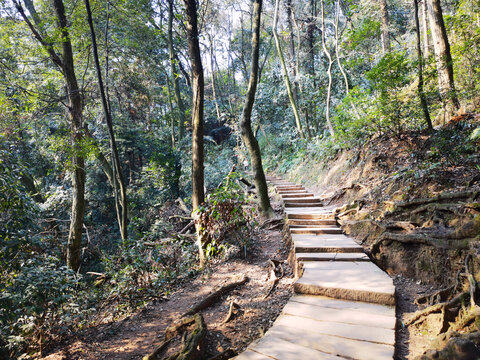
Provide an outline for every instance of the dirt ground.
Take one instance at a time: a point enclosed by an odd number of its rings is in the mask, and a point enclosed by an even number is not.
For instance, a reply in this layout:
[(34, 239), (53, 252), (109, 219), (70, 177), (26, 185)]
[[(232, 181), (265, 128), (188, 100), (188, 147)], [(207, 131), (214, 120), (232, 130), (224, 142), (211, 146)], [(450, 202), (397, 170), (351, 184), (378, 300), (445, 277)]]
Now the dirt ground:
[[(253, 239), (254, 246), (248, 250), (247, 259), (238, 259), (218, 262), (209, 266), (200, 276), (183, 285), (165, 301), (152, 303), (138, 313), (122, 321), (93, 327), (79, 333), (73, 338), (57, 347), (57, 350), (43, 358), (49, 360), (140, 359), (154, 350), (162, 341), (165, 329), (194, 304), (219, 287), (245, 273), (249, 278), (248, 282), (225, 295), (216, 303), (202, 312), (208, 330), (206, 340), (208, 357), (213, 356), (230, 348), (238, 352), (244, 350), (249, 343), (258, 338), (268, 329), (279, 314), (292, 293), (293, 274), (286, 261), (287, 251), (283, 245), (281, 230), (259, 230)], [(272, 280), (266, 280), (270, 270), (268, 260), (275, 259), (281, 261), (285, 274), (268, 297), (263, 299), (271, 286)], [(225, 324), (221, 324), (228, 312), (231, 299), (240, 305), (240, 310), (234, 318)]]

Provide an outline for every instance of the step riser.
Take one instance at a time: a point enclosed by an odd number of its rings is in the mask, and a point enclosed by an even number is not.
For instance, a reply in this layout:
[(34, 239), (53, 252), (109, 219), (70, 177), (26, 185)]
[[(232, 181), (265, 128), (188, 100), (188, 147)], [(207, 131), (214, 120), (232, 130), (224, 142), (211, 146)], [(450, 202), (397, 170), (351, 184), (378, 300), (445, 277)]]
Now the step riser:
[(326, 228), (318, 229), (310, 229), (306, 230), (301, 228), (290, 228), (290, 232), (293, 234), (309, 235), (313, 235), (334, 234), (342, 234), (342, 230), (338, 228), (334, 228), (330, 229)]
[(294, 226), (300, 225), (304, 226), (303, 225), (307, 226), (312, 225), (312, 226), (319, 225), (325, 226), (329, 225), (333, 225), (336, 226), (337, 224), (336, 220), (323, 219), (319, 220), (310, 220), (304, 219), (306, 220), (294, 219), (288, 219), (287, 222), (290, 225), (296, 225)]
[(289, 221), (292, 220), (335, 220), (335, 218), (334, 214), (287, 214), (287, 218)]
[(304, 193), (294, 194), (289, 193), (285, 194), (281, 194), (282, 198), (285, 199), (296, 198), (313, 197), (314, 195), (310, 193)]
[(339, 227), (335, 224), (317, 224), (319, 225), (311, 224), (293, 224), (289, 222), (288, 224), (290, 228), (296, 229), (300, 229), (307, 228), (309, 229), (318, 227), (323, 229), (328, 228), (335, 229), (339, 229)]
[(301, 198), (297, 199), (285, 199), (284, 201), (285, 203), (294, 204), (306, 204), (317, 203), (321, 203), (320, 199), (316, 198)]
[(299, 208), (300, 207), (323, 207), (323, 204), (321, 203), (308, 203), (304, 204), (290, 203), (285, 203), (285, 207), (293, 208), (295, 207)]
[(326, 247), (322, 246), (314, 247), (302, 247), (298, 246), (300, 247), (295, 247), (295, 253), (363, 253), (363, 248), (359, 247)]

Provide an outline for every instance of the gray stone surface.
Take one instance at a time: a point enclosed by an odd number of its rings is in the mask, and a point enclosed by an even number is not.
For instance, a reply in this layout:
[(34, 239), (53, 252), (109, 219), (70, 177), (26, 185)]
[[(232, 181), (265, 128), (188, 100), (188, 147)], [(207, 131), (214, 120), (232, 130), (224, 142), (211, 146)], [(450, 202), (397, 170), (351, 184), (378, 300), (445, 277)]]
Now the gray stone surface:
[(296, 281), (294, 288), (296, 293), (318, 295), (322, 295), (340, 299), (369, 302), (391, 305), (395, 304), (395, 288), (390, 277), (372, 263), (368, 262), (305, 262), (303, 266), (303, 273), (301, 278)]

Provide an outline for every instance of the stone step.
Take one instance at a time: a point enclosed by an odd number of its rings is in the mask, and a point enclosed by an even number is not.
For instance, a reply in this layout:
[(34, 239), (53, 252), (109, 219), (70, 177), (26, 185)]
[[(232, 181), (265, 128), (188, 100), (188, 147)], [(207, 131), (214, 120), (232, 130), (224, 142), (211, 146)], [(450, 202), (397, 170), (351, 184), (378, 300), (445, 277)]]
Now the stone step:
[(314, 197), (308, 197), (306, 198), (302, 198), (284, 199), (285, 204), (286, 203), (293, 204), (305, 204), (316, 203), (321, 202), (321, 199)]
[[(278, 325), (272, 328), (268, 333), (279, 338), (301, 346), (324, 352), (338, 357), (334, 359), (350, 359), (369, 360), (373, 359), (377, 360), (392, 359), (394, 355), (394, 346), (390, 345), (345, 338), (340, 336), (325, 334), (316, 331), (316, 329), (311, 329), (311, 331)], [(259, 360), (264, 358), (248, 358), (254, 360)]]
[(303, 266), (303, 273), (301, 278), (297, 280), (294, 286), (295, 293), (327, 296), (339, 299), (368, 302), (390, 305), (395, 305), (395, 288), (391, 278), (384, 272), (371, 262), (305, 262)]
[(277, 191), (282, 192), (300, 191), (306, 191), (304, 187), (302, 186), (281, 186), (283, 187), (277, 186)]
[(334, 219), (289, 219), (291, 218), (287, 219), (287, 223), (290, 225), (303, 225), (307, 226), (320, 225), (337, 225), (337, 221)]
[(308, 194), (307, 190), (303, 189), (299, 189), (301, 190), (277, 190), (277, 193), (280, 195), (289, 194), (293, 195), (298, 194)]
[(323, 207), (323, 205), (321, 202), (311, 203), (294, 203), (286, 201), (285, 200), (284, 205), (285, 207), (289, 207), (291, 208), (298, 207), (296, 208), (313, 207)]
[(286, 209), (287, 217), (287, 219), (292, 220), (334, 220), (336, 216), (332, 213), (325, 211), (323, 211), (315, 213), (312, 212), (312, 209), (308, 209), (307, 208), (308, 212), (304, 212), (299, 209)]
[(331, 227), (333, 228), (325, 227), (290, 227), (290, 232), (293, 234), (313, 235), (330, 234), (341, 234), (343, 233), (341, 229), (337, 227)]
[(320, 225), (312, 224), (305, 225), (299, 224), (291, 224), (289, 221), (288, 223), (289, 227), (292, 228), (331, 228), (338, 229), (338, 225), (332, 224), (333, 225), (325, 224), (318, 224)]
[(326, 235), (322, 236), (308, 235), (301, 235), (291, 234), (294, 245), (295, 253), (363, 253), (363, 247), (344, 235)]
[(294, 342), (288, 341), (268, 332), (267, 334), (249, 346), (249, 350), (241, 354), (234, 359), (243, 360), (261, 360), (265, 359), (274, 360), (297, 360), (301, 359), (330, 360), (340, 360), (341, 358), (335, 356), (309, 347), (298, 345)]
[(306, 193), (289, 193), (281, 194), (281, 196), (283, 199), (298, 198), (313, 197), (314, 195), (315, 194), (304, 192)]
[(310, 252), (306, 253), (295, 253), (295, 257), (297, 262), (313, 261), (370, 261), (369, 257), (364, 253), (359, 252), (355, 253), (345, 253), (329, 252), (325, 252), (315, 253)]
[(302, 295), (294, 294), (289, 301), (292, 301), (302, 303), (315, 306), (338, 309), (348, 309), (352, 311), (360, 311), (365, 313), (374, 314), (395, 318), (395, 307), (393, 306), (361, 302), (342, 300), (322, 296), (310, 295)]

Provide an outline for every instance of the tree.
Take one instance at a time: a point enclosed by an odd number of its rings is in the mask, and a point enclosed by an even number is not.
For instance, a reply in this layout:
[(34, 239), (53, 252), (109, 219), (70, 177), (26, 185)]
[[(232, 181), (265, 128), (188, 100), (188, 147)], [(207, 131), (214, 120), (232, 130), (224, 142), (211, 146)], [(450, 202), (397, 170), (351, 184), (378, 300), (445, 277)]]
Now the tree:
[[(193, 99), (192, 108), (192, 123), (193, 127), (192, 134), (192, 204), (194, 213), (204, 201), (204, 148), (203, 135), (204, 121), (203, 117), (204, 105), (204, 77), (199, 44), (199, 35), (197, 23), (197, 9), (195, 0), (184, 0), (186, 12), (186, 26), (190, 60), (191, 58)], [(199, 250), (201, 266), (205, 261), (205, 257), (202, 248), (202, 240), (200, 226), (197, 222), (197, 239)]]
[[(57, 29), (61, 40), (62, 56), (57, 54), (52, 43), (42, 35), (42, 31), (34, 26), (26, 15), (22, 6), (19, 1), (14, 0), (17, 9), (36, 39), (42, 46), (49, 55), (50, 59), (60, 70), (66, 84), (68, 103), (66, 107), (68, 116), (70, 121), (71, 133), (72, 159), (71, 158), (72, 172), (72, 198), (71, 219), (67, 245), (67, 265), (76, 272), (79, 269), (81, 260), (81, 245), (85, 207), (85, 160), (82, 149), (82, 145), (84, 137), (83, 122), (83, 108), (81, 92), (77, 80), (75, 72), (73, 52), (64, 5), (62, 0), (52, 0), (53, 8), (57, 24)], [(36, 15), (32, 15), (34, 22), (40, 21)], [(31, 1), (28, 6), (34, 9)]]
[(419, 21), (419, 17), (418, 0), (414, 0), (414, 13), (416, 30), (417, 42), (418, 66), (418, 91), (424, 116), (429, 130), (432, 131), (433, 127), (429, 113), (428, 106), (423, 86), (424, 85), (423, 74), (423, 59), (421, 47), (420, 28)]
[[(117, 220), (119, 225), (121, 237), (123, 241), (126, 241), (128, 237), (127, 229), (128, 213), (128, 204), (125, 183), (123, 175), (117, 146), (114, 133), (112, 117), (109, 105), (107, 99), (104, 86), (98, 53), (98, 50), (90, 5), (89, 0), (84, 0), (87, 14), (87, 18), (90, 30), (91, 39), (98, 84), (104, 115), (108, 130), (110, 142), (112, 161), (112, 181), (114, 189), (114, 193), (117, 216)], [(119, 189), (116, 188), (118, 184)]]
[(250, 77), (244, 106), (240, 122), (240, 125), (242, 138), (249, 152), (254, 176), (254, 180), (257, 192), (260, 214), (266, 218), (271, 217), (272, 211), (268, 194), (268, 189), (263, 169), (260, 149), (251, 127), (251, 117), (257, 85), (259, 62), (260, 34), (262, 0), (254, 0), (253, 5), (252, 51)]
[(387, 4), (386, 0), (380, 0), (381, 23), (382, 43), (382, 48), (384, 53), (388, 51), (389, 51), (390, 45), (389, 23), (389, 18)]
[(168, 25), (167, 36), (170, 61), (170, 70), (174, 88), (175, 98), (178, 108), (179, 115), (178, 122), (178, 133), (179, 139), (182, 139), (184, 135), (184, 129), (186, 121), (185, 111), (183, 102), (181, 96), (180, 90), (179, 77), (177, 73), (176, 64), (175, 53), (173, 45), (173, 21), (174, 15), (173, 10), (174, 4), (174, 0), (168, 0)]
[(299, 135), (302, 140), (304, 138), (304, 134), (300, 117), (296, 103), (294, 97), (291, 84), (289, 78), (288, 72), (282, 50), (279, 38), (276, 29), (278, 21), (279, 5), (279, 0), (276, 0), (275, 10), (274, 17), (273, 26), (272, 30), (275, 41), (278, 56), (280, 60), (283, 71), (284, 79), (288, 94), (288, 95), (294, 116), (297, 129)]
[(440, 95), (444, 104), (445, 110), (444, 115), (447, 119), (453, 115), (453, 111), (459, 109), (460, 105), (456, 92), (454, 82), (454, 77), (452, 60), (448, 38), (443, 17), (440, 0), (428, 0), (428, 9), (430, 25), (433, 41), (436, 63), (438, 78), (438, 83)]
[(334, 130), (330, 118), (330, 105), (332, 85), (332, 68), (334, 61), (330, 52), (326, 44), (325, 34), (326, 30), (325, 21), (325, 17), (324, 0), (321, 0), (321, 14), (322, 26), (321, 31), (322, 47), (325, 54), (328, 60), (328, 67), (327, 71), (328, 77), (328, 83), (326, 105), (326, 119), (329, 130), (332, 137), (335, 135)]

